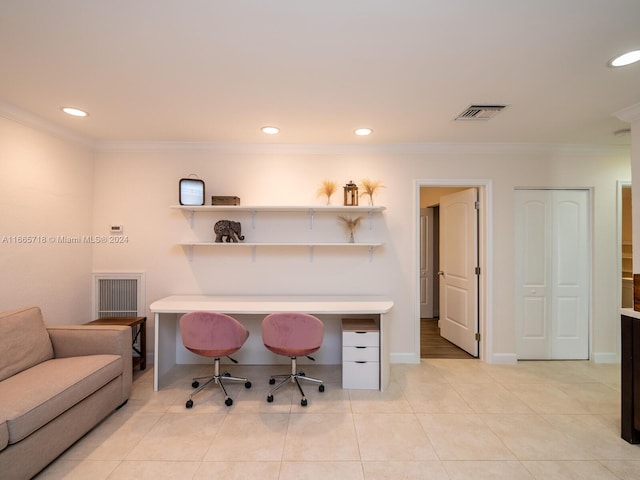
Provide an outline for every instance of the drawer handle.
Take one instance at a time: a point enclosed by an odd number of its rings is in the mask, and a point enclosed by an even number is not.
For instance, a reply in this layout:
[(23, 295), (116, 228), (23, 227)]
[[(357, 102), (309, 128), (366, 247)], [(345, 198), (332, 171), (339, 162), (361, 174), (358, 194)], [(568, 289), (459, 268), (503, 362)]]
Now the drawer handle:
[(357, 346), (354, 348), (361, 349), (365, 349), (368, 347), (364, 346)]
[(359, 334), (365, 334), (368, 332), (364, 331), (357, 331), (354, 333)]
[(363, 361), (357, 361), (354, 363), (365, 364), (369, 362)]

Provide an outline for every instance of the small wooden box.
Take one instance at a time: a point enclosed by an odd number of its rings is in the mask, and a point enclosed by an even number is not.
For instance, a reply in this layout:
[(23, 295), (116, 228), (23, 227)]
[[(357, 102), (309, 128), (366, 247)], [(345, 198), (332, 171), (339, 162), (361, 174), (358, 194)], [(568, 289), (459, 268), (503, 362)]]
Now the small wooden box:
[(234, 206), (240, 205), (240, 198), (236, 196), (212, 196), (211, 199), (211, 204), (214, 205), (236, 205)]

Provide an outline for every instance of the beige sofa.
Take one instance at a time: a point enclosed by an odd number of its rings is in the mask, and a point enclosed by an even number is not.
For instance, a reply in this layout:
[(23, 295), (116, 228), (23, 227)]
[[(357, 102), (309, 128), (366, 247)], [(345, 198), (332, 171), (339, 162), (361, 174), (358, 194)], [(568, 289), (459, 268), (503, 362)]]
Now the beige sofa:
[(128, 326), (66, 325), (45, 326), (40, 309), (35, 307), (0, 313), (0, 476), (3, 480), (28, 479), (35, 475), (108, 415), (126, 402), (130, 395), (132, 382), (131, 331)]

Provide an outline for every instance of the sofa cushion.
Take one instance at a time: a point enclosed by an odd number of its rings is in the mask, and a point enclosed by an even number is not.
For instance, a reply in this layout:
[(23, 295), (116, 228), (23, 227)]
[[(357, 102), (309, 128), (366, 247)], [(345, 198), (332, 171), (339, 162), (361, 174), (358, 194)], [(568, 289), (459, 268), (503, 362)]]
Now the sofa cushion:
[(0, 313), (0, 354), (0, 381), (8, 378), (17, 373), (29, 368), (53, 357), (53, 348), (43, 320), (40, 309), (35, 307), (21, 309)]
[(123, 360), (121, 356), (104, 354), (54, 359), (46, 361), (0, 382), (0, 419), (6, 419), (8, 431), (8, 443), (13, 444), (23, 439), (121, 374), (123, 370)]

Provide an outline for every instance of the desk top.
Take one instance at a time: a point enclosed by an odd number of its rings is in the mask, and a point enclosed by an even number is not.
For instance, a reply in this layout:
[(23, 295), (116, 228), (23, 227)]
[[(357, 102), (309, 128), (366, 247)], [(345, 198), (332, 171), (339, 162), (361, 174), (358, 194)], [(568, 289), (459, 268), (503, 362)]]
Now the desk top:
[(388, 298), (379, 296), (225, 296), (189, 295), (174, 295), (157, 300), (150, 305), (150, 310), (155, 313), (184, 313), (192, 311), (217, 311), (230, 314), (266, 314), (276, 312), (289, 312), (293, 311), (314, 314), (376, 314), (387, 313), (393, 306), (393, 301)]

